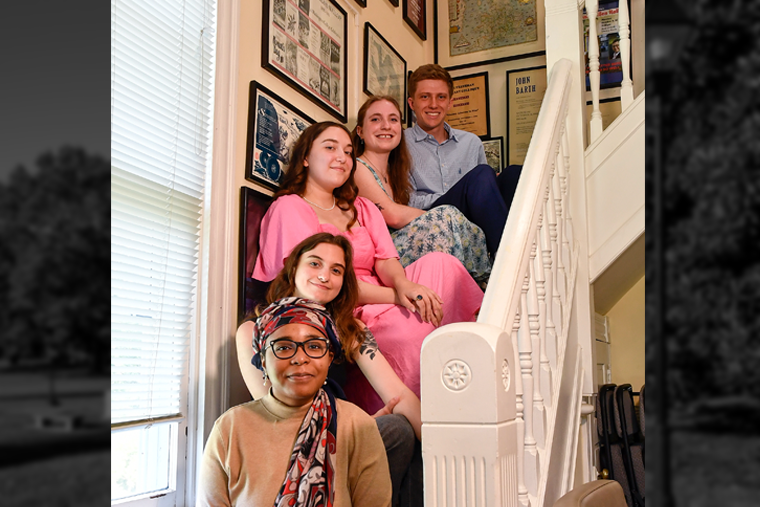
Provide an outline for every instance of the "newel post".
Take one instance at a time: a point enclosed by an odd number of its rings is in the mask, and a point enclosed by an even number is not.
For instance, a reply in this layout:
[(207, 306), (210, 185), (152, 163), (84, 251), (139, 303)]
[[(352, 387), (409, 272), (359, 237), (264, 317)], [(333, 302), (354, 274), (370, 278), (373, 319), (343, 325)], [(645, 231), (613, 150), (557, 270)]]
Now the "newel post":
[(422, 447), (424, 467), (425, 506), (518, 506), (518, 452), (515, 388), (515, 376), (520, 374), (509, 332), (489, 324), (479, 323), (457, 323), (438, 328), (425, 339), (421, 352)]

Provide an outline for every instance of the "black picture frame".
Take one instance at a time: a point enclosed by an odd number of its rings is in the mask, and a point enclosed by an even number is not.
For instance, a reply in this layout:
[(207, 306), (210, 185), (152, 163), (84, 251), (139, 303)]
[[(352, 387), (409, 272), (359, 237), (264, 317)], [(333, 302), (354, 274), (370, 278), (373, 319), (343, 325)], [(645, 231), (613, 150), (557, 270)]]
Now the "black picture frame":
[[(404, 107), (407, 112), (407, 116), (406, 120), (407, 124), (407, 128), (413, 128), (417, 123), (416, 115), (413, 110), (409, 104), (408, 96)], [(411, 71), (407, 71), (407, 87), (408, 85), (409, 79), (414, 71), (409, 70)]]
[(367, 6), (367, 4), (366, 0), (355, 0), (356, 3), (360, 6), (364, 8), (368, 7)]
[(404, 21), (408, 24), (419, 38), (424, 41), (427, 39), (427, 21), (426, 0), (403, 0), (402, 16)]
[(452, 105), (446, 117), (446, 122), (453, 128), (470, 132), (482, 139), (491, 139), (490, 109), (489, 73), (486, 71), (460, 76), (452, 76), (454, 91), (452, 98)]
[(307, 127), (315, 123), (313, 119), (267, 88), (256, 81), (251, 81), (249, 89), (249, 103), (245, 170), (245, 179), (262, 185), (273, 190), (277, 190), (286, 170), (292, 145)]
[(398, 7), (399, 5), (399, 0), (389, 0), (389, 1), (394, 7)]
[[(490, 166), (494, 169), (496, 174), (499, 175), (504, 168), (504, 137), (502, 136), (495, 137), (481, 140), (483, 144), (487, 159)], [(492, 164), (494, 155), (492, 154), (495, 150), (498, 161), (495, 168)]]
[(298, 7), (286, 0), (263, 0), (262, 33), (262, 66), (343, 123), (347, 121), (348, 74), (347, 13), (335, 0), (298, 0)]
[(240, 195), (239, 261), (238, 306), (238, 326), (257, 305), (265, 302), (265, 296), (269, 283), (256, 280), (251, 277), (259, 249), (259, 239), (261, 222), (273, 199), (272, 197), (246, 186), (242, 186)]
[[(405, 102), (407, 87), (407, 62), (401, 55), (369, 22), (365, 22), (364, 31), (363, 92), (371, 96), (376, 95), (389, 95), (396, 98), (400, 106)], [(405, 109), (401, 107), (403, 115)], [(405, 118), (400, 118), (403, 123)]]

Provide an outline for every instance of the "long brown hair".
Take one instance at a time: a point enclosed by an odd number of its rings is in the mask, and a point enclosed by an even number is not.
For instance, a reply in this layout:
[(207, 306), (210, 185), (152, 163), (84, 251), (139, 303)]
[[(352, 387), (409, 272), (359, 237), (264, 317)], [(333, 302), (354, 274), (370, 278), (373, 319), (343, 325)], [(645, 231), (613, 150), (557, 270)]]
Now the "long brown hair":
[[(388, 176), (394, 202), (407, 206), (412, 188), (409, 176), (411, 169), (411, 158), (404, 139), (404, 132), (402, 127), (399, 145), (390, 152), (388, 163)], [(390, 96), (371, 96), (359, 109), (356, 126), (352, 132), (352, 139), (357, 158), (365, 152), (365, 143), (358, 134), (358, 126), (364, 128), (364, 122), (367, 111), (372, 104), (381, 101), (387, 101), (396, 107), (401, 118), (401, 109), (396, 99)]]
[[(302, 196), (305, 191), (308, 177), (308, 168), (304, 166), (304, 162), (308, 156), (315, 140), (327, 129), (333, 127), (341, 129), (346, 132), (351, 140), (351, 134), (345, 126), (335, 122), (328, 121), (314, 124), (305, 129), (293, 146), (288, 167), (280, 186), (280, 190), (274, 195), (274, 199), (284, 195), (295, 194)], [(342, 210), (351, 212), (352, 217), (348, 225), (349, 230), (357, 220), (357, 213), (354, 202), (358, 194), (358, 189), (354, 180), (354, 175), (356, 168), (356, 154), (352, 149), (351, 157), (353, 165), (348, 179), (342, 186), (333, 190), (333, 194), (336, 199), (338, 207)]]
[(324, 243), (338, 246), (344, 253), (345, 268), (341, 290), (336, 297), (325, 306), (335, 321), (345, 356), (349, 362), (353, 362), (354, 353), (360, 345), (359, 338), (361, 329), (353, 315), (353, 311), (357, 305), (359, 295), (358, 282), (354, 271), (352, 246), (348, 239), (340, 235), (323, 232), (312, 235), (295, 246), (284, 262), (284, 267), (272, 282), (267, 292), (267, 303), (270, 304), (281, 298), (293, 296), (296, 290), (295, 277), (301, 256)]

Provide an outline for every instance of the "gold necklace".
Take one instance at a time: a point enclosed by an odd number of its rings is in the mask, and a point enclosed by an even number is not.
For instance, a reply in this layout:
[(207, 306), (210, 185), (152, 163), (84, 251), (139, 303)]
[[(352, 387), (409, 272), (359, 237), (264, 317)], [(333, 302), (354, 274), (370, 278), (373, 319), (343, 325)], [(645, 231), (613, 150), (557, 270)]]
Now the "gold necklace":
[(335, 208), (336, 203), (337, 201), (335, 197), (334, 195), (333, 197), (334, 201), (332, 206), (329, 208), (324, 208), (313, 202), (309, 200), (304, 196), (301, 196), (306, 202), (322, 210), (326, 211), (330, 211)]

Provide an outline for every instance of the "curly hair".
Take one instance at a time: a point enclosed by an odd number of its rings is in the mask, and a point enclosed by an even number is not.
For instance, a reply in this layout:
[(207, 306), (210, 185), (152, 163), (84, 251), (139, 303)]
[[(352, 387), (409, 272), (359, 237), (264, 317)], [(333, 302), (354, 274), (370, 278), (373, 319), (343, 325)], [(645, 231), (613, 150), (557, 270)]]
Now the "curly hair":
[(296, 272), (302, 255), (314, 249), (320, 244), (330, 244), (338, 246), (344, 253), (345, 270), (341, 290), (335, 298), (324, 305), (335, 321), (344, 355), (349, 362), (353, 362), (353, 358), (360, 345), (360, 337), (362, 330), (353, 315), (354, 310), (357, 305), (359, 295), (358, 282), (354, 271), (352, 246), (349, 240), (343, 236), (322, 232), (313, 235), (305, 239), (295, 246), (284, 262), (284, 267), (271, 283), (266, 295), (267, 305), (279, 299), (295, 295), (296, 288), (295, 281)]
[[(339, 123), (327, 121), (313, 124), (304, 130), (293, 146), (288, 167), (280, 186), (280, 190), (274, 195), (274, 199), (284, 195), (295, 194), (302, 196), (305, 191), (308, 177), (308, 168), (304, 166), (304, 162), (308, 156), (314, 142), (323, 132), (332, 127), (342, 129), (351, 138), (351, 134), (346, 127)], [(356, 159), (355, 150), (351, 151), (352, 167), (349, 177), (343, 185), (333, 190), (333, 194), (337, 201), (338, 207), (342, 210), (351, 212), (352, 217), (348, 225), (349, 230), (357, 220), (357, 212), (354, 202), (358, 194), (358, 188), (355, 183), (354, 176), (356, 165)]]
[(439, 80), (443, 81), (447, 84), (450, 97), (453, 97), (453, 79), (446, 69), (437, 64), (427, 64), (419, 67), (412, 73), (408, 80), (408, 89), (409, 97), (414, 98), (414, 96), (418, 83), (423, 80)]
[[(388, 163), (388, 175), (391, 189), (394, 201), (407, 206), (412, 189), (409, 177), (411, 170), (411, 157), (408, 151), (404, 137), (403, 129), (401, 129), (401, 136), (399, 145), (390, 152)], [(364, 122), (367, 111), (372, 104), (381, 101), (386, 101), (392, 104), (401, 114), (401, 110), (396, 99), (390, 96), (372, 96), (362, 105), (358, 112), (357, 123), (356, 127), (352, 130), (352, 139), (355, 149), (357, 158), (365, 152), (365, 146), (364, 142), (357, 132), (359, 127), (364, 128)]]

